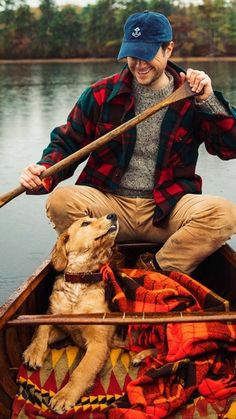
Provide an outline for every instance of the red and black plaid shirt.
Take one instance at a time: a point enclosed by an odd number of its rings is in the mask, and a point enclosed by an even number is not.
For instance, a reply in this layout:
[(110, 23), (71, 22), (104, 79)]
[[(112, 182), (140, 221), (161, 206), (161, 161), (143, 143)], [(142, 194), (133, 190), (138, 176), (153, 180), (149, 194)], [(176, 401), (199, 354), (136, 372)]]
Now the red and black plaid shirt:
[[(236, 109), (230, 106), (219, 92), (215, 92), (220, 101), (224, 103), (231, 115), (213, 114), (199, 111), (194, 105), (193, 99), (184, 100), (169, 106), (163, 121), (160, 134), (160, 146), (156, 161), (155, 178), (153, 194), (156, 205), (154, 216), (154, 224), (167, 215), (182, 196), (188, 193), (201, 193), (201, 179), (195, 172), (199, 146), (203, 141), (208, 152), (226, 160), (236, 157)], [(128, 120), (134, 117), (134, 99), (132, 95), (132, 76), (126, 66), (121, 72), (104, 79), (94, 84), (85, 90), (72, 110), (65, 125), (55, 128), (51, 134), (51, 142), (45, 150), (39, 163), (49, 167), (74, 152)], [(89, 158), (76, 183), (91, 186), (110, 193), (115, 192), (132, 156), (136, 140), (136, 128), (132, 128), (92, 153)], [(61, 181), (72, 176), (76, 168), (83, 161), (79, 161), (70, 168), (63, 170), (52, 179), (50, 191)], [(167, 70), (173, 75), (176, 89), (180, 84), (179, 69), (175, 64), (169, 62)]]

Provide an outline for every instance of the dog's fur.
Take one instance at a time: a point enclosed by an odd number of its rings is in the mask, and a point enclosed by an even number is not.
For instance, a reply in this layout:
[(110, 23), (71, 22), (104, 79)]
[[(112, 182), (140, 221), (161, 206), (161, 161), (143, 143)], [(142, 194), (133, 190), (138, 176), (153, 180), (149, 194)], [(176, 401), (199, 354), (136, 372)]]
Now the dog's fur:
[[(56, 271), (60, 272), (56, 279), (50, 301), (49, 313), (56, 314), (108, 312), (108, 305), (105, 299), (105, 290), (103, 281), (90, 284), (65, 282), (64, 272), (74, 273), (83, 272), (98, 272), (102, 265), (108, 263), (111, 259), (113, 246), (118, 230), (118, 222), (115, 214), (109, 214), (100, 218), (84, 217), (75, 222), (63, 233), (59, 237), (52, 252), (52, 263)], [(69, 325), (58, 328), (48, 325), (41, 325), (37, 330), (31, 343), (25, 351), (23, 355), (24, 362), (32, 368), (41, 367), (47, 353), (48, 345), (69, 334), (75, 343), (86, 348), (86, 352), (81, 362), (74, 370), (68, 383), (51, 399), (50, 406), (55, 412), (61, 414), (69, 410), (93, 383), (96, 376), (104, 365), (115, 329), (113, 326), (93, 325)]]

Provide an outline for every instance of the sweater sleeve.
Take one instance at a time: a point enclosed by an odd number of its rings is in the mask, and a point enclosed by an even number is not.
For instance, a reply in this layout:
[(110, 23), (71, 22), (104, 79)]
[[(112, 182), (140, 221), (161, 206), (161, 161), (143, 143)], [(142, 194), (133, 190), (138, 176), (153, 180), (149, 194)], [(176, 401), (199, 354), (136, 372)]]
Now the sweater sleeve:
[(195, 105), (199, 110), (212, 113), (219, 113), (230, 116), (230, 113), (226, 106), (222, 103), (220, 101), (213, 92), (209, 97), (207, 100), (199, 102), (195, 98)]

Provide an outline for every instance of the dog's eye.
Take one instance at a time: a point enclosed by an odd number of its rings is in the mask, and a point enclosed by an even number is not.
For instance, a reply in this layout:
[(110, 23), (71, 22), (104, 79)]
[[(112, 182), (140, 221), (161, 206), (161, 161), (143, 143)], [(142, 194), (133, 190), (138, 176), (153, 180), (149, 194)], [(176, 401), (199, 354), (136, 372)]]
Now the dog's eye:
[(91, 225), (91, 222), (85, 221), (81, 224), (81, 227), (84, 227), (89, 225), (90, 223)]

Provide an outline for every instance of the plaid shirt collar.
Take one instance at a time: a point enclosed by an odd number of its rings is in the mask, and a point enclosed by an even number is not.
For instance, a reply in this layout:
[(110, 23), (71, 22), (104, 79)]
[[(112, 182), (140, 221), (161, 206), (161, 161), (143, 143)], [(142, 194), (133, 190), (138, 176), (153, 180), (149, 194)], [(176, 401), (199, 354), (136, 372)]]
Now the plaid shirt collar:
[(120, 76), (118, 82), (113, 85), (113, 88), (111, 92), (106, 101), (108, 103), (117, 96), (120, 95), (126, 94), (126, 93), (130, 94), (132, 90), (132, 79), (133, 77), (126, 63), (120, 74)]

